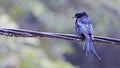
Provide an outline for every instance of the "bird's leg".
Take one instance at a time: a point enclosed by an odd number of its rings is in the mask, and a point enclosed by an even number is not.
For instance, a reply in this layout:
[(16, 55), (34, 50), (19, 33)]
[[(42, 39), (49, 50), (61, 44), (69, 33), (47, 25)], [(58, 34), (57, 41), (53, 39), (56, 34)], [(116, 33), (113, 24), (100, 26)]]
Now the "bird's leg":
[(94, 35), (93, 34), (89, 34), (91, 38), (92, 41), (94, 41)]
[(82, 33), (81, 37), (82, 43), (85, 39), (85, 37)]

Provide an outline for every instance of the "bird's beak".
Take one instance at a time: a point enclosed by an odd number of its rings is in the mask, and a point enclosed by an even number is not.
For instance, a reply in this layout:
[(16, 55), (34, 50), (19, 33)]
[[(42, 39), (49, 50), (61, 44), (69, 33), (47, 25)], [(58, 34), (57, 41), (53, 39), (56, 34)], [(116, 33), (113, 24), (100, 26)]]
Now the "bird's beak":
[(76, 17), (71, 17), (74, 18)]

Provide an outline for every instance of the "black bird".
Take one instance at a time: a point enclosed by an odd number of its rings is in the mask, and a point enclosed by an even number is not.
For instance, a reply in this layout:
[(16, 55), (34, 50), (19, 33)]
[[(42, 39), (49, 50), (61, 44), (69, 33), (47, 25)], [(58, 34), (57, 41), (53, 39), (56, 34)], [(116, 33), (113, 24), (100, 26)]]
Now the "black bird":
[(92, 41), (94, 41), (93, 31), (92, 22), (89, 18), (86, 12), (79, 12), (81, 13), (76, 13), (74, 17), (72, 18), (77, 18), (75, 24), (75, 29), (77, 34), (84, 39), (84, 44), (82, 48), (84, 50), (86, 50), (86, 55), (87, 57), (90, 53), (94, 54), (94, 56), (98, 58), (100, 61), (101, 59), (97, 53), (95, 49)]

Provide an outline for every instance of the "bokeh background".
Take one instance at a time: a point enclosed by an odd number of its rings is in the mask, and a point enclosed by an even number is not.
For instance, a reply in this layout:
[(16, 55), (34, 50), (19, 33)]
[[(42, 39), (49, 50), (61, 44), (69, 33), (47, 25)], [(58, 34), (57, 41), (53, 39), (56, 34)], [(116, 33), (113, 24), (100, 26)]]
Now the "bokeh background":
[[(72, 19), (72, 18), (76, 12), (82, 11), (86, 11), (89, 15), (89, 16), (92, 20), (94, 29), (94, 34), (99, 36), (103, 36), (116, 38), (120, 38), (120, 7), (119, 9), (120, 4), (120, 0), (0, 0), (0, 27), (9, 28), (19, 29), (23, 29), (39, 31), (53, 32), (64, 33), (70, 33), (75, 34), (74, 27), (75, 19)], [(82, 44), (77, 42), (63, 40), (59, 39), (43, 38), (20, 38), (10, 37), (0, 36), (0, 68), (120, 68), (120, 46), (103, 45), (99, 45), (99, 44), (95, 45), (96, 50), (103, 60), (101, 62), (97, 59), (92, 55), (91, 55), (87, 57), (85, 56), (85, 52), (81, 50)]]

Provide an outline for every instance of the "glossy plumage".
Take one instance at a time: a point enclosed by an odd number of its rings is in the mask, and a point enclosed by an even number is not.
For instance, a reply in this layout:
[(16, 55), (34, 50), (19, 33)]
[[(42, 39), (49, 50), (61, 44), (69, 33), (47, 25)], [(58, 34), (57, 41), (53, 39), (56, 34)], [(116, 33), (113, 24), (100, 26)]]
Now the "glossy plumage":
[(87, 56), (91, 53), (95, 55), (95, 57), (97, 57), (100, 61), (101, 59), (95, 50), (94, 46), (92, 41), (94, 40), (93, 33), (93, 29), (91, 21), (88, 16), (86, 12), (82, 12), (80, 13), (76, 13), (74, 17), (77, 18), (75, 23), (75, 27), (76, 33), (84, 39), (84, 44), (82, 48), (84, 50), (86, 50), (86, 56)]

